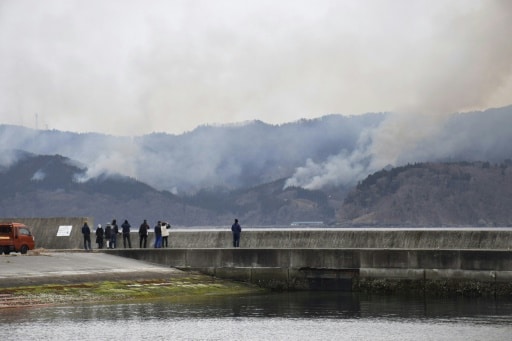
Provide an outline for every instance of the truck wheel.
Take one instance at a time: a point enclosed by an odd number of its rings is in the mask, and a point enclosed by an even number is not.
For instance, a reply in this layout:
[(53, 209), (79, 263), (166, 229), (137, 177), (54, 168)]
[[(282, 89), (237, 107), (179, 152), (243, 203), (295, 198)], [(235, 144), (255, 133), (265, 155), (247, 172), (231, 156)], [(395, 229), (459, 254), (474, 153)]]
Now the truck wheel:
[(5, 255), (9, 255), (10, 254), (10, 250), (9, 247), (5, 247), (3, 250), (3, 251)]
[(27, 254), (28, 250), (28, 246), (26, 245), (22, 245), (20, 250), (21, 254)]

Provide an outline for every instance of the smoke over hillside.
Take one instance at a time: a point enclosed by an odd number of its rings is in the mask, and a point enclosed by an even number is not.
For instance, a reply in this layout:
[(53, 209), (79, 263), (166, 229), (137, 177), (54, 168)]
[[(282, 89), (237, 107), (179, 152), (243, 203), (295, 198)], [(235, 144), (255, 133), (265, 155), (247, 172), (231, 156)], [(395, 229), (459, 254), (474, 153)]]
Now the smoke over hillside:
[[(458, 144), (444, 144), (440, 147), (434, 138), (440, 135), (451, 113), (481, 106), (500, 90), (512, 72), (512, 41), (507, 34), (512, 31), (512, 3), (508, 1), (487, 1), (482, 7), (459, 16), (442, 18), (432, 34), (429, 44), (416, 51), (410, 51), (409, 64), (404, 65), (402, 73), (414, 75), (420, 79), (411, 80), (416, 86), (416, 93), (406, 101), (407, 105), (395, 109), (395, 114), (387, 116), (386, 120), (376, 128), (369, 129), (362, 134), (354, 151), (350, 153), (343, 151), (320, 163), (309, 160), (304, 166), (297, 168), (294, 174), (287, 182), (287, 186), (299, 186), (310, 189), (317, 189), (329, 185), (335, 185), (360, 180), (365, 176), (388, 165), (398, 166), (405, 162), (418, 161), (426, 155), (434, 156), (432, 150), (440, 151), (446, 155), (457, 153)], [(473, 143), (471, 135), (458, 136), (457, 140), (468, 140), (468, 144)], [(462, 135), (470, 133), (454, 128), (453, 135)], [(423, 73), (417, 70), (427, 70)]]
[[(84, 181), (97, 176), (119, 173), (144, 182), (158, 189), (171, 191), (175, 193), (187, 193), (206, 188), (218, 188), (229, 189), (251, 186), (287, 177), (308, 158), (318, 161), (323, 160), (341, 148), (349, 150), (353, 149), (360, 134), (364, 130), (377, 125), (383, 119), (384, 114), (369, 114), (359, 116), (347, 117), (332, 115), (314, 120), (304, 120), (279, 126), (269, 125), (258, 121), (236, 126), (203, 126), (183, 135), (172, 135), (160, 133), (134, 137), (119, 137), (97, 134), (80, 134), (67, 132), (34, 130), (11, 126), (0, 126), (0, 143), (12, 149), (24, 150), (36, 154), (59, 154), (81, 162), (87, 169), (87, 174), (80, 179)], [(4, 166), (16, 161), (15, 155), (8, 157), (5, 153), (1, 160)]]
[[(13, 126), (0, 126), (0, 144), (6, 148), (0, 155), (0, 169), (5, 168), (23, 158), (24, 154), (12, 150), (23, 150), (34, 154), (61, 155), (80, 162), (80, 168), (88, 170), (77, 179), (82, 182), (95, 177), (119, 174), (132, 177), (160, 190), (167, 190), (177, 194), (193, 193), (202, 189), (219, 189), (226, 190), (253, 186), (289, 177), (295, 173), (293, 180), (305, 179), (303, 183), (288, 181), (288, 186), (315, 186), (350, 185), (367, 175), (369, 170), (377, 165), (370, 155), (372, 144), (376, 143), (372, 134), (383, 130), (383, 124), (393, 121), (394, 114), (368, 114), (348, 117), (333, 115), (314, 120), (305, 120), (278, 126), (255, 122), (234, 126), (200, 127), (189, 133), (181, 135), (153, 134), (136, 137), (117, 137), (99, 134), (81, 134), (57, 131), (35, 130)], [(484, 111), (446, 115), (446, 119), (437, 130), (417, 143), (404, 146), (396, 164), (430, 161), (483, 161), (500, 162), (507, 158), (512, 159), (512, 106)], [(410, 122), (413, 127), (410, 131), (422, 130), (424, 123)]]

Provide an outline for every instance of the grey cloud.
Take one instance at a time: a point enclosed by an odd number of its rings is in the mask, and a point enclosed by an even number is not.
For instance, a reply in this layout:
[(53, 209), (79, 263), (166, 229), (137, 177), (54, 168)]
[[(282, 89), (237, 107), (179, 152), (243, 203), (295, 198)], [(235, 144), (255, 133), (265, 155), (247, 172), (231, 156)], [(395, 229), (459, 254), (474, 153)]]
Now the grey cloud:
[[(416, 101), (416, 90), (426, 94), (428, 89), (419, 89), (427, 76), (437, 74), (438, 61), (443, 61), (442, 44), (433, 44), (426, 38), (431, 25), (436, 25), (435, 14), (457, 12), (479, 1), (469, 0), (460, 5), (457, 1), (440, 4), (430, 1), (341, 1), (331, 0), (282, 2), (268, 1), (150, 1), (68, 1), (50, 0), (43, 2), (5, 0), (0, 6), (0, 91), (6, 95), (0, 98), (0, 110), (4, 122), (34, 127), (34, 114), (39, 113), (40, 127), (53, 129), (121, 135), (142, 135), (153, 132), (183, 133), (201, 124), (236, 122), (257, 119), (274, 124), (288, 122), (304, 117), (317, 117), (334, 112), (348, 114), (381, 111), (394, 111)], [(451, 35), (439, 40), (458, 47), (465, 34), (454, 29)], [(437, 60), (431, 51), (441, 51)], [(456, 58), (450, 65), (459, 66)]]
[[(485, 108), (498, 92), (510, 95), (499, 87), (511, 86), (511, 41), (506, 33), (510, 32), (512, 7), (508, 1), (465, 1), (462, 7), (459, 2), (405, 1), (319, 1), (312, 7), (310, 1), (274, 2), (153, 1), (151, 5), (143, 1), (55, 1), (37, 2), (18, 0), (0, 2), (0, 113), (3, 121), (33, 127), (36, 112), (40, 128), (60, 129), (56, 131), (26, 131), (1, 136), (2, 147), (23, 149), (35, 153), (57, 153), (81, 161), (88, 169), (81, 181), (103, 174), (121, 173), (149, 183), (156, 188), (178, 192), (217, 186), (230, 187), (291, 176), (288, 185), (318, 188), (332, 184), (350, 183), (389, 164), (397, 165), (418, 158), (444, 154), (437, 143), (425, 150), (423, 142), (442, 135), (450, 113)], [(359, 123), (349, 129), (328, 130), (305, 137), (290, 129), (280, 137), (267, 132), (265, 141), (238, 133), (236, 129), (194, 129), (197, 125), (221, 122), (238, 122), (256, 118), (272, 123), (295, 121), (298, 117), (316, 117), (329, 113), (358, 113), (372, 111), (395, 112), (382, 122), (380, 116), (371, 124)], [(7, 165), (17, 158), (10, 154), (0, 156), (0, 164)], [(64, 131), (99, 132), (116, 135), (68, 133)], [(455, 151), (465, 139), (451, 139)], [(184, 135), (148, 134), (154, 132), (178, 132)], [(428, 18), (417, 15), (428, 10)], [(315, 138), (322, 147), (314, 147)]]

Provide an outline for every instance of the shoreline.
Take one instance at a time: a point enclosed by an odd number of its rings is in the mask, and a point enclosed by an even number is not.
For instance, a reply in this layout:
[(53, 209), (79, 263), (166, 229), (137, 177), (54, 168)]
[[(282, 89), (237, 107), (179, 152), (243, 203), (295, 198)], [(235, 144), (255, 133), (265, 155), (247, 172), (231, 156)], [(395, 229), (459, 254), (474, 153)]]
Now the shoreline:
[(14, 254), (0, 256), (0, 309), (33, 306), (82, 303), (134, 301), (142, 299), (173, 298), (213, 295), (232, 295), (268, 292), (266, 290), (251, 284), (221, 279), (191, 271), (185, 271), (157, 264), (96, 252), (55, 252), (43, 250), (35, 250), (26, 255)]
[(56, 283), (25, 286), (3, 287), (0, 291), (0, 309), (43, 306), (66, 305), (78, 303), (88, 303), (131, 302), (141, 300), (197, 298), (204, 296), (213, 296), (234, 295), (266, 293), (269, 291), (246, 283), (229, 281), (194, 273), (188, 273), (184, 276), (162, 278), (103, 281), (61, 284)]

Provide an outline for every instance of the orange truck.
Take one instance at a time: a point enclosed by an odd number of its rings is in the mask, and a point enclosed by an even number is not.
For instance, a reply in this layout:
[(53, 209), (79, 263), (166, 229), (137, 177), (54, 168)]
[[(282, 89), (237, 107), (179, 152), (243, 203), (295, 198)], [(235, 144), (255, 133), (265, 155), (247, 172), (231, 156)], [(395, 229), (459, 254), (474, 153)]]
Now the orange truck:
[(19, 252), (22, 254), (26, 254), (29, 250), (34, 249), (35, 245), (35, 240), (31, 232), (30, 228), (20, 223), (16, 223), (0, 223), (0, 255), (3, 251), (7, 256), (10, 252)]

